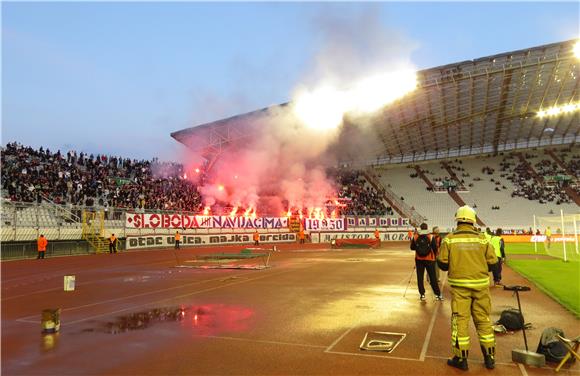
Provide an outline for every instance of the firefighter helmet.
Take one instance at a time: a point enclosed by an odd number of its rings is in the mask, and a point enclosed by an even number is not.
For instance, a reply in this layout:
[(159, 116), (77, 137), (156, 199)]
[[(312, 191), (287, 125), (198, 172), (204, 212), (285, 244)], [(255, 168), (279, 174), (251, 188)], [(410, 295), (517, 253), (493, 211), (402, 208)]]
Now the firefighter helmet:
[(467, 205), (466, 205), (459, 208), (458, 209), (455, 216), (455, 220), (458, 222), (465, 222), (473, 224), (477, 223), (476, 222), (476, 213), (474, 209)]

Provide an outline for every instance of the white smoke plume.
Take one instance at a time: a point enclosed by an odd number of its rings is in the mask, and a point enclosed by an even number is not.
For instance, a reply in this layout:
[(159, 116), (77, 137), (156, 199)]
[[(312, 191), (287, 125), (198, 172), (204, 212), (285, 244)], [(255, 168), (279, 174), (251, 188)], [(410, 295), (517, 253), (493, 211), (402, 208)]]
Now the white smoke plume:
[[(409, 62), (413, 44), (392, 30), (387, 29), (381, 22), (377, 6), (370, 6), (346, 19), (326, 10), (314, 17), (314, 36), (321, 44), (318, 54), (314, 57), (311, 69), (294, 91), (293, 102), (288, 105), (272, 107), (268, 110), (246, 120), (251, 122), (250, 136), (239, 142), (237, 146), (222, 154), (214, 165), (200, 190), (204, 199), (204, 206), (212, 206), (217, 203), (237, 208), (236, 215), (256, 213), (260, 215), (281, 215), (290, 208), (310, 209), (323, 208), (327, 200), (336, 198), (338, 188), (333, 177), (326, 174), (326, 167), (336, 165), (334, 153), (341, 148), (335, 145), (341, 131), (340, 123), (345, 114), (336, 99), (322, 103), (331, 110), (338, 108), (343, 112), (331, 115), (339, 119), (335, 127), (322, 127), (317, 124), (306, 124), (294, 105), (300, 101), (296, 96), (306, 92), (315, 92), (321, 87), (331, 87), (344, 93), (366, 78), (404, 69), (413, 69)], [(312, 107), (315, 121), (324, 105), (317, 103)], [(386, 93), (379, 91), (370, 96), (373, 101)], [(191, 171), (197, 163), (188, 163), (186, 170)], [(360, 100), (361, 96), (358, 92), (353, 96)], [(389, 81), (380, 83), (389, 88)], [(331, 144), (334, 152), (329, 154)], [(392, 99), (386, 97), (384, 103)]]

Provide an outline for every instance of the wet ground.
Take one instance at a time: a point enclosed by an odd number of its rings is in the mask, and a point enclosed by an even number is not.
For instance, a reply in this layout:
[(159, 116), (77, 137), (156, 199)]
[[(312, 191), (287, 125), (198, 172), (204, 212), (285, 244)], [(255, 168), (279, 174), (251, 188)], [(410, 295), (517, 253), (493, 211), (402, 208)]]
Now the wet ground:
[[(379, 250), (330, 250), (311, 246), (285, 245), (270, 258), (271, 269), (256, 270), (176, 268), (176, 258), (170, 250), (2, 262), (2, 375), (63, 375), (96, 374), (102, 375), (255, 374), (334, 374), (443, 375), (466, 374), (445, 365), (445, 358), (450, 354), (449, 293), (444, 272), (441, 281), (446, 301), (437, 303), (428, 288), (426, 302), (419, 302), (413, 270), (413, 256), (405, 244), (391, 244)], [(579, 335), (579, 320), (536, 288), (521, 294), (524, 316), (534, 327), (528, 333), (529, 346), (535, 351), (542, 329), (551, 326), (561, 327), (568, 336)], [(522, 333), (498, 335), (497, 375), (552, 375), (553, 365), (542, 369), (519, 366), (511, 362), (511, 349), (524, 347)], [(371, 331), (403, 333), (407, 335), (392, 353), (359, 350), (362, 340)], [(61, 331), (55, 334), (42, 335), (40, 322), (42, 309), (61, 308)], [(518, 305), (510, 292), (492, 288), (493, 306), (492, 320), (496, 320), (503, 309)], [(473, 330), (469, 374), (491, 374), (484, 368)], [(179, 251), (179, 261), (185, 264), (199, 253), (239, 251), (235, 246)], [(504, 268), (504, 283), (509, 284), (530, 284), (508, 268)], [(64, 275), (76, 275), (76, 290), (71, 292), (62, 291)], [(580, 367), (576, 364), (559, 374), (580, 375)]]

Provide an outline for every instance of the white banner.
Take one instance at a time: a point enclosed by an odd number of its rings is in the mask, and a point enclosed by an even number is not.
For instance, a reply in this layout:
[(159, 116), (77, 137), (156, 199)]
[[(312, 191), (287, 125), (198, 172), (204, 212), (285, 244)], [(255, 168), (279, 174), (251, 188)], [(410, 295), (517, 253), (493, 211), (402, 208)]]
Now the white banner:
[[(253, 244), (252, 234), (235, 234), (231, 234), (209, 235), (205, 234), (201, 235), (186, 235), (182, 234), (180, 247), (186, 247), (210, 245), (223, 245), (246, 244)], [(126, 249), (157, 248), (167, 248), (174, 247), (175, 239), (174, 235), (146, 235), (144, 236), (128, 236), (126, 240)], [(274, 234), (260, 234), (260, 243), (272, 243), (297, 242), (297, 237), (295, 233), (276, 233)]]
[[(325, 232), (320, 233), (311, 233), (312, 243), (329, 243), (333, 240), (340, 239), (374, 239), (374, 232), (331, 232), (333, 233)], [(407, 232), (380, 232), (380, 241), (409, 241)]]
[(319, 219), (305, 218), (304, 221), (304, 230), (315, 231), (325, 230), (330, 231), (346, 231), (346, 218), (337, 218), (335, 219), (331, 218), (327, 219)]
[(220, 216), (209, 216), (178, 214), (148, 214), (126, 213), (125, 227), (130, 228), (166, 228), (175, 229), (199, 228), (232, 229), (238, 228), (249, 229), (267, 229), (265, 228), (277, 229), (288, 228), (288, 217), (265, 217), (259, 218)]

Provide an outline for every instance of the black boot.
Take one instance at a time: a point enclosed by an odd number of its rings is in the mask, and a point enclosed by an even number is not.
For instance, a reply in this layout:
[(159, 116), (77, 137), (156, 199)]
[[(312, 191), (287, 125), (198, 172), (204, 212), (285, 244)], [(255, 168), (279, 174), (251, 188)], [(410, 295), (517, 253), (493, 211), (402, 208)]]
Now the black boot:
[(455, 356), (451, 359), (448, 359), (447, 362), (448, 365), (465, 371), (469, 369), (468, 368), (467, 358), (462, 358)]
[(493, 347), (487, 349), (483, 346), (480, 346), (481, 349), (484, 357), (484, 363), (486, 368), (491, 370), (495, 368), (495, 358), (494, 356), (495, 352), (495, 348)]
[(490, 370), (495, 368), (495, 361), (494, 356), (490, 355), (485, 355), (484, 358), (485, 367)]

